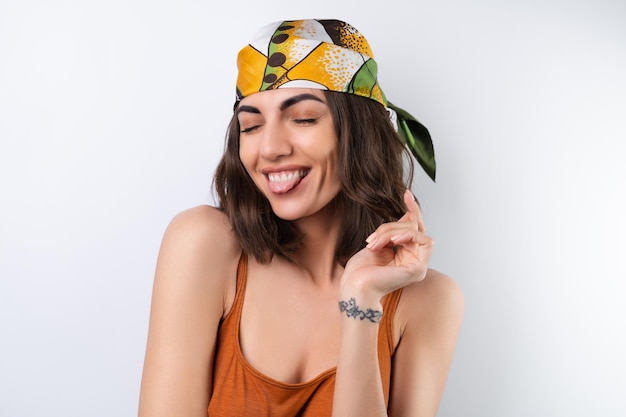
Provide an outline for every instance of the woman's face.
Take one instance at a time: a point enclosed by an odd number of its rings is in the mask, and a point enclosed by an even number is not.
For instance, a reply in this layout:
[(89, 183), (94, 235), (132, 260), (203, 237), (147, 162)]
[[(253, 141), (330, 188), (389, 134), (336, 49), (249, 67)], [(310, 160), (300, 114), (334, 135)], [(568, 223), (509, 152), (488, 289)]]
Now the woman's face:
[(284, 220), (295, 220), (315, 214), (328, 205), (336, 196), (341, 188), (337, 170), (338, 141), (329, 107), (322, 90), (285, 88), (256, 93), (243, 99), (236, 110), (240, 128), (240, 143), (239, 156), (244, 166), (257, 187), (268, 199), (275, 214)]

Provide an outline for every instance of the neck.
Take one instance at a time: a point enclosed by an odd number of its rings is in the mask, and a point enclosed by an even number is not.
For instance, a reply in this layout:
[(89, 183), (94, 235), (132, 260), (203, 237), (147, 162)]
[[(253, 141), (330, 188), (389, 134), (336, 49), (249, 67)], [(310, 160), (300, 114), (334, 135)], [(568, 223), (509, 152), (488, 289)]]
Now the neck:
[(296, 264), (307, 271), (313, 281), (320, 285), (326, 285), (331, 284), (340, 278), (343, 268), (335, 261), (335, 254), (338, 242), (340, 227), (340, 220), (332, 204), (314, 216), (303, 219), (297, 220), (297, 227), (304, 235), (302, 248), (295, 253), (293, 258)]

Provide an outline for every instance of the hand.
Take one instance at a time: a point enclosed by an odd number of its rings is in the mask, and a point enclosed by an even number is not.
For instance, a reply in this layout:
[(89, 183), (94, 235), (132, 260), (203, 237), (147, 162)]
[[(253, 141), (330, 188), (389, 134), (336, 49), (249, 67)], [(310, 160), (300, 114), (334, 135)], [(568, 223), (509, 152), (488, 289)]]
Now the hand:
[(346, 265), (342, 280), (342, 291), (347, 295), (352, 295), (356, 292), (362, 295), (376, 297), (378, 301), (385, 295), (397, 289), (422, 280), (426, 275), (434, 241), (426, 235), (424, 224), (420, 209), (411, 192), (407, 190), (404, 195), (404, 200), (408, 210), (398, 221), (383, 224), (367, 238), (368, 245), (352, 257)]

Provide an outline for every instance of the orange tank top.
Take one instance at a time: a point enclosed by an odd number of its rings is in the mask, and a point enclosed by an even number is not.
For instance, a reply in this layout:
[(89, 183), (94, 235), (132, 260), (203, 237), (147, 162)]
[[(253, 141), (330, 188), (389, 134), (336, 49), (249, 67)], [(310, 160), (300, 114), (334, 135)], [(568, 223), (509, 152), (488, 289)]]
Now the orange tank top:
[[(284, 383), (262, 374), (250, 365), (244, 357), (239, 345), (239, 327), (247, 279), (247, 257), (242, 254), (238, 267), (235, 299), (231, 310), (224, 318), (220, 324), (215, 355), (213, 375), (213, 390), (208, 409), (208, 417), (240, 417), (244, 416), (267, 417), (316, 417), (331, 416), (332, 408), (336, 368), (331, 368), (309, 381), (302, 383)], [(379, 364), (386, 404), (388, 404), (391, 368), (391, 360), (394, 350), (392, 332), (393, 318), (401, 293), (401, 289), (384, 296), (382, 305), (385, 313), (379, 325), (378, 348)]]

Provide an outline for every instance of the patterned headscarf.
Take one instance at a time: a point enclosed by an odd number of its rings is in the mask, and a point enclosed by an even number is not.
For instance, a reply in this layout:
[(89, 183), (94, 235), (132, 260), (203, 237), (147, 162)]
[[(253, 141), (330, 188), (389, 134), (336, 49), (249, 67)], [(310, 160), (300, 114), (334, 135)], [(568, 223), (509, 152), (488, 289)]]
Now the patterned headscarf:
[(258, 92), (280, 88), (311, 88), (348, 93), (372, 99), (383, 105), (389, 113), (393, 124), (409, 149), (430, 178), (434, 181), (436, 169), (433, 145), (429, 132), (422, 124), (407, 112), (390, 103), (386, 98), (378, 83), (377, 74), (377, 65), (373, 58), (373, 53), (366, 39), (357, 29), (345, 22), (336, 20), (307, 19), (276, 22), (266, 26), (259, 31), (251, 42), (240, 51), (238, 57), (237, 100)]

